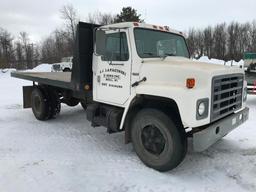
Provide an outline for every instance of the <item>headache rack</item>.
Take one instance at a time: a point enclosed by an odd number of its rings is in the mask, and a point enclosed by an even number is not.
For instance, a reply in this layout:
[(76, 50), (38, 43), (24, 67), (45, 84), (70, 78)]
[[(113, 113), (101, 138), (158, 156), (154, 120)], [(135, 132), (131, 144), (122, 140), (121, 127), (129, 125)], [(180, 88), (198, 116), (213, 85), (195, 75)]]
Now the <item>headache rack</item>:
[(211, 114), (211, 122), (215, 121), (224, 117), (228, 115), (241, 108), (242, 106), (242, 100), (244, 75), (242, 74), (234, 74), (230, 75), (226, 75), (218, 76), (213, 77), (212, 84), (212, 93)]

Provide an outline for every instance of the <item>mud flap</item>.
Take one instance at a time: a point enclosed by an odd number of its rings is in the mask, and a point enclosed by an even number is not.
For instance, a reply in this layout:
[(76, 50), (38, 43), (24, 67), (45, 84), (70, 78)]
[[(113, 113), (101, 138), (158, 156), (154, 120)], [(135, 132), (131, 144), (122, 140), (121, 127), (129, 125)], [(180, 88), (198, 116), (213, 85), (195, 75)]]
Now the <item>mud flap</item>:
[(31, 108), (31, 95), (34, 88), (33, 86), (23, 86), (23, 108)]

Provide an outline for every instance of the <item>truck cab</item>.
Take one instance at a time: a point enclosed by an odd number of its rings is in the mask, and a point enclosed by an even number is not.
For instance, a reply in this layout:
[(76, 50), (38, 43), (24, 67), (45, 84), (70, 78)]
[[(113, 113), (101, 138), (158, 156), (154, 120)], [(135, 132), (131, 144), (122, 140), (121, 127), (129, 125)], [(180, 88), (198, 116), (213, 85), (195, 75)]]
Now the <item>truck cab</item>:
[(48, 73), (44, 74), (18, 73), (13, 73), (12, 76), (33, 81), (33, 85), (24, 89), (24, 106), (31, 107), (36, 118), (40, 120), (46, 120), (56, 116), (60, 111), (60, 102), (73, 106), (81, 102), (86, 112), (87, 119), (91, 122), (93, 127), (102, 126), (106, 127), (109, 133), (125, 131), (125, 143), (132, 142), (136, 153), (146, 165), (159, 171), (168, 171), (179, 165), (185, 157), (187, 150), (187, 138), (192, 136), (194, 150), (200, 152), (206, 149), (240, 125), (248, 119), (249, 110), (246, 106), (247, 93), (243, 69), (200, 62), (192, 60), (183, 34), (166, 26), (161, 26), (135, 22), (128, 22), (101, 26), (85, 23), (79, 23), (77, 32), (76, 45), (74, 52), (72, 73)]
[(98, 102), (124, 107), (129, 106), (133, 100), (141, 96), (152, 96), (152, 97), (169, 99), (176, 103), (184, 127), (199, 127), (220, 119), (231, 113), (245, 108), (246, 92), (246, 83), (244, 79), (244, 71), (238, 68), (234, 68), (195, 61), (191, 60), (185, 39), (182, 33), (169, 28), (141, 23), (133, 23), (131, 22), (100, 27), (97, 30), (104, 33), (94, 45), (106, 47), (97, 52), (97, 47), (95, 48), (96, 52), (93, 56), (93, 99)]

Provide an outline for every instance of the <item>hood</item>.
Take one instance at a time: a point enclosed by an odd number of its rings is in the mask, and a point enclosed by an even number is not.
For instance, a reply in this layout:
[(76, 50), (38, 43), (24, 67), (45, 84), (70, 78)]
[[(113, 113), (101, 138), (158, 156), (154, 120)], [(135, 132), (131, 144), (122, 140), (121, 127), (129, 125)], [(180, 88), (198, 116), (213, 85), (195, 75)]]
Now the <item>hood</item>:
[(211, 83), (212, 77), (220, 75), (237, 74), (245, 73), (243, 70), (237, 67), (233, 67), (221, 65), (195, 61), (186, 58), (178, 57), (168, 57), (164, 60), (159, 59), (149, 60), (145, 60), (141, 67), (140, 74), (141, 78), (146, 77), (148, 81), (147, 82), (155, 83), (168, 84), (184, 85), (187, 78), (195, 78), (197, 82), (197, 85), (208, 86), (209, 83)]

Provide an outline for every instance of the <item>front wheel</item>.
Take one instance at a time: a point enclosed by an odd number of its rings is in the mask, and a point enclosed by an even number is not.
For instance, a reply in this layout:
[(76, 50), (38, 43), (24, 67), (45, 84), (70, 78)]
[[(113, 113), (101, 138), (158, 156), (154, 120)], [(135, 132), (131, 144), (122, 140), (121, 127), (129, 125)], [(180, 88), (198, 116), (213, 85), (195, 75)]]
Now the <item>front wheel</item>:
[(185, 135), (185, 131), (180, 127), (173, 122), (165, 113), (159, 110), (150, 108), (148, 109), (144, 109), (138, 112), (138, 113), (133, 121), (131, 131), (131, 137), (134, 148), (137, 154), (144, 164), (159, 171), (168, 171), (174, 168), (180, 164), (184, 158), (187, 150), (187, 139)]

